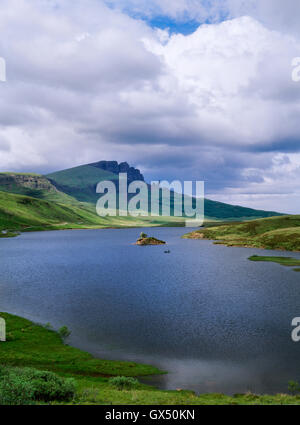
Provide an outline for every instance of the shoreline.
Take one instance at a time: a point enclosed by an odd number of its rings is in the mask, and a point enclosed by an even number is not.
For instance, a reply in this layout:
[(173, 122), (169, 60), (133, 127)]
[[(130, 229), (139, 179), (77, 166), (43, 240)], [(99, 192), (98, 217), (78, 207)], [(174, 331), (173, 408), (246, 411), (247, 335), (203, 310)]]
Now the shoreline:
[(172, 223), (169, 225), (151, 225), (150, 223), (146, 226), (124, 226), (120, 227), (116, 226), (100, 227), (77, 227), (43, 228), (44, 229), (38, 228), (31, 228), (31, 230), (26, 229), (18, 230), (8, 230), (8, 233), (4, 234), (0, 234), (0, 239), (7, 239), (17, 237), (25, 233), (36, 233), (43, 232), (62, 231), (66, 231), (71, 230), (69, 231), (84, 230), (120, 230), (135, 229), (158, 228), (185, 228), (184, 224), (180, 225), (176, 225)]
[(282, 248), (271, 248), (260, 246), (255, 246), (243, 244), (244, 245), (235, 244), (231, 244), (225, 241), (211, 238), (187, 237), (188, 234), (182, 237), (183, 239), (208, 241), (212, 242), (212, 244), (217, 245), (221, 245), (230, 248), (236, 248), (253, 249), (257, 249), (263, 251), (274, 251), (286, 253), (300, 253), (300, 250), (289, 250)]
[(186, 239), (203, 240), (210, 240), (215, 244), (230, 247), (252, 248), (264, 250), (270, 250), (286, 252), (300, 252), (300, 215), (289, 216), (273, 217), (265, 219), (261, 219), (245, 222), (226, 224), (222, 224), (218, 226), (209, 226), (186, 234), (182, 237)]
[(152, 366), (131, 362), (123, 362), (98, 359), (86, 352), (64, 344), (58, 333), (50, 328), (8, 313), (0, 313), (1, 317), (7, 321), (7, 342), (1, 343), (0, 358), (0, 365), (22, 368), (30, 367), (40, 370), (48, 370), (64, 377), (70, 377), (74, 379), (76, 386), (76, 397), (70, 403), (54, 402), (50, 404), (127, 405), (270, 405), (289, 404), (300, 405), (300, 396), (284, 394), (266, 395), (267, 394), (258, 395), (250, 393), (230, 395), (210, 393), (196, 395), (193, 391), (183, 390), (162, 390), (140, 382), (131, 390), (116, 390), (110, 383), (109, 378), (115, 376), (139, 377), (143, 378), (166, 373)]

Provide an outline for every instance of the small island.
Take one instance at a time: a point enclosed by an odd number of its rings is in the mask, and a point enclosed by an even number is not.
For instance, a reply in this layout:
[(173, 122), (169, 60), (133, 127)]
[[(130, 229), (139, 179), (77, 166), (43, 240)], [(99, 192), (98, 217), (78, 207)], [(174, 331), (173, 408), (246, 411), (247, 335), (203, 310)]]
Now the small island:
[(149, 237), (144, 233), (142, 232), (136, 243), (136, 245), (144, 246), (149, 245), (164, 245), (167, 243), (165, 242), (153, 237)]

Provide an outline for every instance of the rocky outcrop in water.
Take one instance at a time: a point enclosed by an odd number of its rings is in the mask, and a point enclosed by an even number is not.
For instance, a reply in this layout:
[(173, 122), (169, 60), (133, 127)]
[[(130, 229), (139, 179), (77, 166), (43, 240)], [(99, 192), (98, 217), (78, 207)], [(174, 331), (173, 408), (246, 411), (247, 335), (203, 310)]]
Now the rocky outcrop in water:
[(151, 245), (165, 245), (166, 243), (166, 242), (153, 237), (149, 237), (146, 234), (142, 233), (138, 239), (136, 243), (136, 245), (144, 246)]

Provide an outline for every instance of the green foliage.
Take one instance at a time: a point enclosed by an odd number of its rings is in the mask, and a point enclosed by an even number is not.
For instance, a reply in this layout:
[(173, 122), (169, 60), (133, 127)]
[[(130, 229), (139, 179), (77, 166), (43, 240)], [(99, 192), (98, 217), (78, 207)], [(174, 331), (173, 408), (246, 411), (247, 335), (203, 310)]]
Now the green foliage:
[(295, 395), (295, 394), (300, 393), (300, 386), (298, 382), (294, 381), (290, 381), (288, 387), (289, 392)]
[(52, 323), (47, 322), (49, 323), (47, 323), (44, 325), (45, 329), (52, 330), (53, 330), (53, 328), (51, 324)]
[(147, 234), (146, 235), (143, 231), (140, 235), (140, 239), (144, 239), (148, 237)]
[(0, 405), (20, 405), (33, 404), (37, 402), (64, 401), (69, 401), (75, 396), (75, 381), (72, 379), (66, 379), (58, 376), (51, 372), (45, 371), (41, 371), (30, 368), (19, 369), (21, 368), (6, 368), (2, 367), (0, 370)]
[(130, 390), (136, 388), (139, 384), (138, 380), (130, 377), (118, 376), (119, 377), (110, 378), (109, 380), (109, 384), (113, 387), (120, 391), (125, 390)]
[(58, 330), (58, 332), (59, 334), (62, 339), (66, 339), (67, 338), (71, 335), (71, 331), (66, 327), (68, 326), (64, 326), (62, 327)]
[(0, 372), (0, 405), (23, 405), (34, 404), (33, 399), (33, 390), (29, 383), (24, 380), (24, 378), (18, 374), (11, 372), (7, 369), (1, 367)]

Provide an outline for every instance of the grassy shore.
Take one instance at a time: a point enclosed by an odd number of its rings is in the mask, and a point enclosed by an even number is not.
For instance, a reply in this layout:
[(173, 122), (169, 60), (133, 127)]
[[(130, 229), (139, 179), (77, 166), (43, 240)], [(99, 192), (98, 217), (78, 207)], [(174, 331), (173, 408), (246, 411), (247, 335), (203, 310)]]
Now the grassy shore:
[(0, 316), (6, 320), (8, 341), (0, 344), (0, 364), (12, 367), (33, 367), (40, 370), (47, 370), (52, 371), (63, 377), (71, 377), (75, 380), (77, 392), (72, 404), (118, 405), (122, 404), (135, 405), (149, 404), (168, 405), (222, 405), (227, 404), (231, 405), (248, 404), (252, 405), (261, 404), (300, 404), (300, 396), (294, 396), (281, 394), (272, 396), (266, 395), (260, 396), (252, 394), (238, 395), (232, 397), (220, 394), (203, 394), (198, 396), (190, 391), (164, 391), (141, 384), (130, 390), (117, 390), (109, 383), (109, 377), (116, 376), (123, 376), (132, 377), (162, 373), (155, 367), (128, 362), (123, 362), (95, 359), (90, 354), (63, 344), (59, 335), (53, 331), (22, 318), (5, 313), (0, 313)]
[[(300, 266), (300, 260), (289, 257), (266, 256), (259, 256), (256, 255), (249, 257), (249, 260), (255, 262), (271, 262), (276, 263), (282, 265), (286, 267), (293, 267)], [(299, 273), (300, 269), (296, 268), (295, 271)]]
[(51, 230), (78, 229), (115, 228), (140, 227), (183, 226), (184, 222), (183, 218), (171, 217), (99, 217), (96, 213), (95, 207), (89, 204), (79, 203), (72, 205), (63, 204), (41, 200), (27, 196), (12, 194), (0, 191), (0, 237), (6, 237), (15, 236), (20, 232)]
[(236, 223), (207, 227), (185, 235), (185, 238), (198, 239), (208, 239), (218, 241), (215, 243), (220, 243), (228, 246), (247, 247), (278, 250), (296, 251), (300, 251), (300, 215), (286, 216), (255, 220), (242, 223)]

